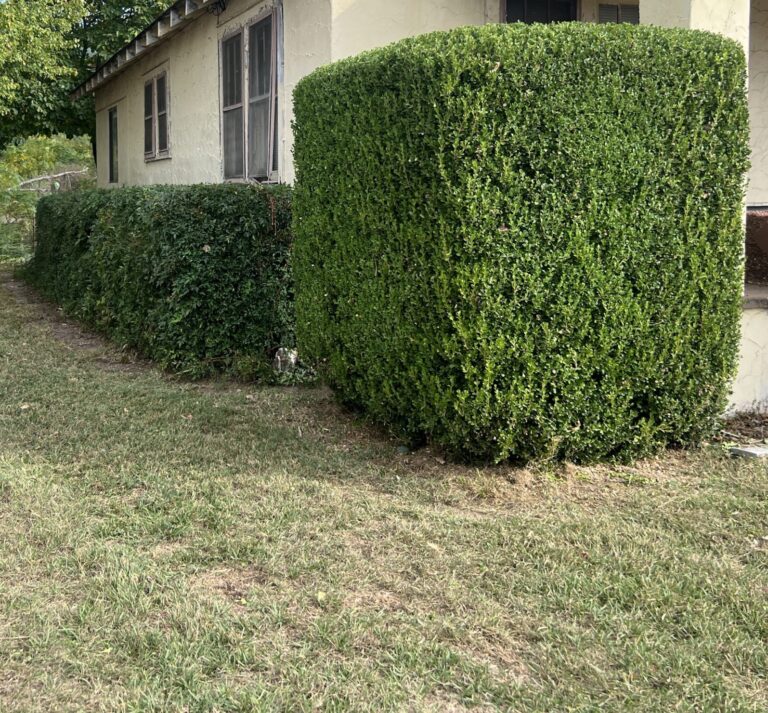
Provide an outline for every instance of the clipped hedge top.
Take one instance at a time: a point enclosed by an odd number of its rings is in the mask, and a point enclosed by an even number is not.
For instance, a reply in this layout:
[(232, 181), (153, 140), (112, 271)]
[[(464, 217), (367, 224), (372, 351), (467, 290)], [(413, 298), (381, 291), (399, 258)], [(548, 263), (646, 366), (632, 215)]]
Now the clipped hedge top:
[(687, 443), (707, 432), (723, 407), (736, 361), (742, 278), (742, 202), (749, 147), (744, 54), (739, 44), (715, 34), (644, 26), (572, 24), (550, 25), (487, 25), (416, 37), (318, 69), (300, 82), (294, 93), (296, 180), (294, 207), (297, 337), (303, 354), (314, 359), (345, 401), (355, 404), (394, 431), (416, 440), (425, 436), (460, 455), (495, 459), (555, 456), (581, 460), (646, 453), (669, 442)]

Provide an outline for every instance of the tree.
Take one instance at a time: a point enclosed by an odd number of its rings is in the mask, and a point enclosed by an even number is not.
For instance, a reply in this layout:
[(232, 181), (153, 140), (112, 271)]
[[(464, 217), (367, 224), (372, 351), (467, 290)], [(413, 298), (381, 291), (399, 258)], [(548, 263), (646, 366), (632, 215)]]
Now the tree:
[(68, 190), (93, 183), (95, 170), (88, 136), (69, 138), (62, 135), (48, 136), (35, 136), (13, 144), (0, 153), (0, 261), (9, 257), (23, 257), (28, 252), (37, 201), (42, 195), (61, 190)]
[(79, 73), (79, 79), (84, 79), (135, 35), (147, 26), (156, 17), (169, 7), (171, 0), (86, 0), (86, 12), (82, 22), (75, 27), (72, 34), (77, 44), (77, 54), (73, 63)]
[(44, 115), (50, 108), (44, 88), (52, 84), (70, 81), (77, 74), (67, 56), (76, 42), (71, 33), (74, 25), (83, 18), (85, 11), (84, 0), (69, 0), (63, 3), (56, 0), (5, 0), (0, 6), (0, 96), (0, 115), (4, 123), (14, 120), (22, 101), (32, 102), (27, 111)]
[[(62, 133), (71, 136), (94, 133), (94, 112), (92, 98), (86, 98), (74, 103), (68, 98), (71, 90), (90, 75), (95, 69), (169, 6), (170, 0), (15, 0), (0, 1), (0, 36), (7, 37), (6, 46), (0, 49), (0, 138), (0, 147), (29, 135)], [(8, 76), (7, 93), (3, 96), (3, 79)], [(33, 62), (28, 48), (34, 42)]]

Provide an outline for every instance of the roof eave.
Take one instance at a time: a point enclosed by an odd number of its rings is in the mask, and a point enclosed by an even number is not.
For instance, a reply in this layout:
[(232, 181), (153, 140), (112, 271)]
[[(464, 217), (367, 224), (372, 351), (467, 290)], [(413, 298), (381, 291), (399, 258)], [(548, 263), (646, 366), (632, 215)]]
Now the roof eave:
[(213, 8), (221, 6), (219, 0), (179, 0), (175, 3), (100, 66), (83, 82), (69, 94), (70, 100), (75, 101), (94, 92), (98, 88), (121, 73), (139, 59), (143, 57), (188, 25), (192, 21)]

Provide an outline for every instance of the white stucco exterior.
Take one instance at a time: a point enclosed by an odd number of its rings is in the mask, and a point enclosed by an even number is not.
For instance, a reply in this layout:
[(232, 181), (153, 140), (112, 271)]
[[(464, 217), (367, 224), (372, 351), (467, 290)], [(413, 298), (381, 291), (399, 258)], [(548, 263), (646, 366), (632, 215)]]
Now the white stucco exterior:
[(741, 43), (747, 50), (749, 43), (750, 11), (750, 0), (640, 0), (640, 19), (643, 24), (704, 30), (720, 33)]
[(740, 365), (737, 377), (733, 385), (729, 412), (733, 413), (755, 411), (768, 412), (768, 307), (745, 309), (742, 316), (742, 330), (740, 350)]
[(751, 132), (752, 165), (747, 196), (747, 204), (759, 206), (768, 205), (768, 0), (752, 0), (751, 7), (749, 65), (749, 82), (750, 86), (749, 97)]

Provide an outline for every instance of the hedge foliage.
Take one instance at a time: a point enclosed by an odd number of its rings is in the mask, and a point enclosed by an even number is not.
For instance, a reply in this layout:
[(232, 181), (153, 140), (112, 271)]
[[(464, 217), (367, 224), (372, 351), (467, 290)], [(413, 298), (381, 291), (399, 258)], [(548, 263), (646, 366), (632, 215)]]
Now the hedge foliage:
[(132, 347), (165, 367), (197, 378), (218, 371), (233, 371), (249, 377), (267, 374), (268, 361), (279, 346), (291, 347), (294, 342), (293, 290), (288, 259), (291, 242), (290, 189), (239, 185), (195, 185), (77, 191), (43, 198), (38, 205), (35, 254), (27, 272), (31, 281), (46, 295), (62, 305), (66, 312), (124, 345)]
[(303, 357), (313, 360), (342, 399), (416, 442), (426, 437), (460, 457), (492, 460), (555, 457), (580, 461), (639, 456), (668, 443), (692, 443), (708, 433), (724, 407), (736, 361), (743, 273), (742, 197), (749, 154), (744, 51), (733, 41), (706, 33), (654, 27), (576, 24), (471, 27), (417, 37), (321, 68), (300, 82), (295, 92), (295, 156), (297, 167), (294, 215), (298, 342)]

